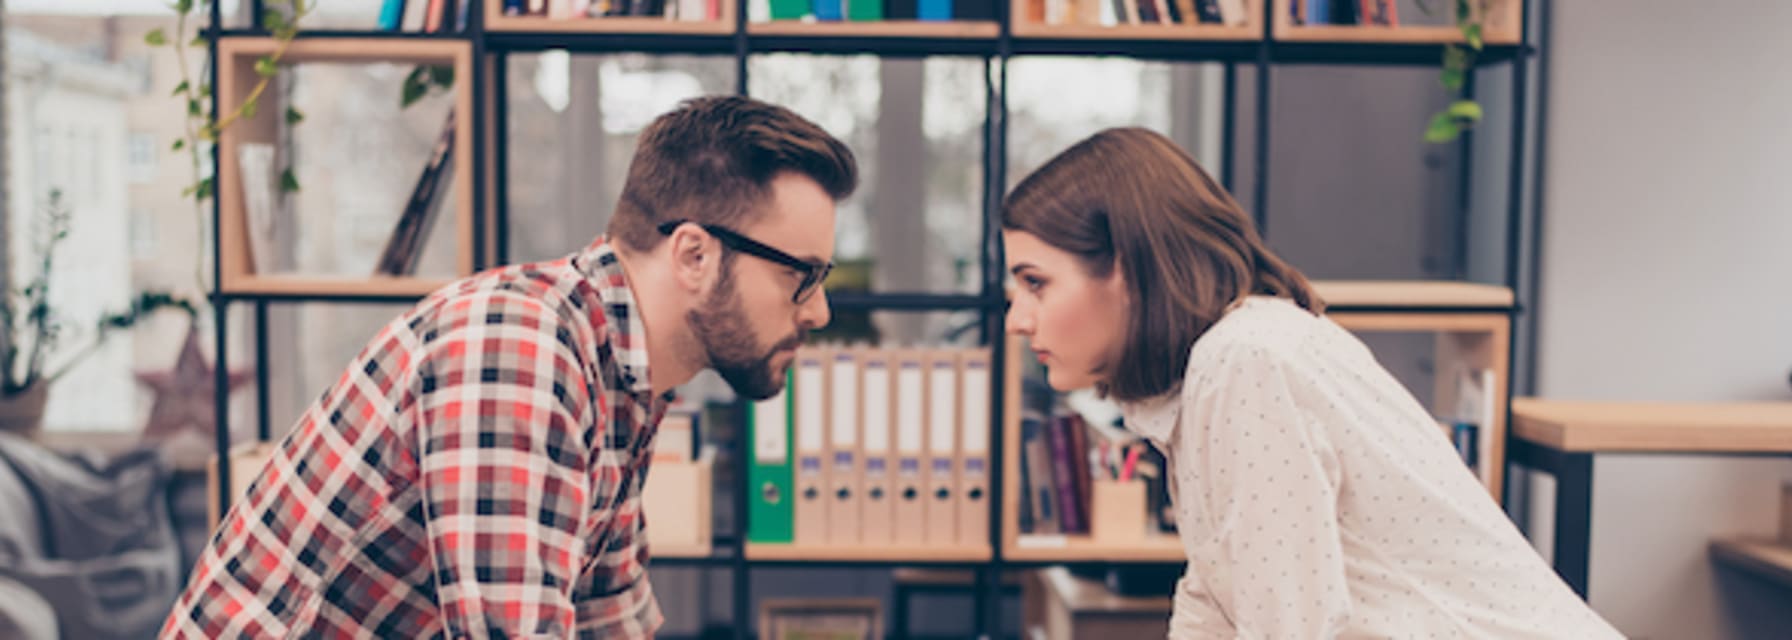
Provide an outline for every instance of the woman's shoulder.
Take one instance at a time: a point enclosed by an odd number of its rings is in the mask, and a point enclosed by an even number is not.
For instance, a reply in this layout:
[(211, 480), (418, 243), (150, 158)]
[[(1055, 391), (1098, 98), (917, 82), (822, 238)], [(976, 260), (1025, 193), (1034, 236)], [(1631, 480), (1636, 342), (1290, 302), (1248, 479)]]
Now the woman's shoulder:
[(1225, 366), (1240, 364), (1236, 360), (1243, 358), (1275, 360), (1293, 358), (1315, 336), (1320, 334), (1329, 321), (1284, 298), (1265, 296), (1251, 296), (1240, 302), (1215, 323), (1192, 345), (1185, 380), (1204, 372), (1224, 370)]

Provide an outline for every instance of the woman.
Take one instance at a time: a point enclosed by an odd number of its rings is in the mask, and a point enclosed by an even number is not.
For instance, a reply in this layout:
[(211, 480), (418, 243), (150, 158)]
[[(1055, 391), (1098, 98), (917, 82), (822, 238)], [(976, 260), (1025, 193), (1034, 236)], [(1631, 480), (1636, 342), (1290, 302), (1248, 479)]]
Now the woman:
[(1188, 569), (1177, 588), (1170, 637), (1319, 638), (1344, 637), (1620, 637), (1546, 566), (1458, 457), (1427, 411), (1379, 365), (1361, 342), (1322, 315), (1323, 305), (1304, 276), (1269, 251), (1244, 212), (1186, 153), (1162, 136), (1142, 129), (1112, 129), (1074, 145), (1019, 183), (1001, 212), (1007, 260), (1017, 286), (1007, 320), (1009, 332), (1028, 337), (1056, 390), (1094, 387), (1122, 403), (1127, 424), (1166, 453)]

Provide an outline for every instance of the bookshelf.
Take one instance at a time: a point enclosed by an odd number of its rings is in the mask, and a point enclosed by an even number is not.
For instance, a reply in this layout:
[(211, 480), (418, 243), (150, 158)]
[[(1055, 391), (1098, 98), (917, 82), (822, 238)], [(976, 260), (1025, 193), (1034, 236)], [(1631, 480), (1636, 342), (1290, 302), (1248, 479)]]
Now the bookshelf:
[[(256, 273), (253, 264), (243, 170), (236, 151), (247, 142), (277, 144), (279, 121), (285, 111), (276, 84), (270, 82), (253, 115), (224, 129), (218, 144), (218, 171), (219, 293), (228, 296), (260, 296), (290, 299), (312, 297), (385, 299), (423, 296), (449, 282), (451, 278), (369, 276), (365, 277)], [(282, 64), (382, 62), (452, 66), (457, 78), (472, 78), (472, 49), (466, 41), (430, 38), (364, 38), (298, 38), (290, 43), (283, 57)], [(217, 99), (220, 113), (234, 112), (249, 96), (259, 77), (254, 65), (259, 58), (273, 53), (280, 44), (270, 37), (224, 37), (217, 41)], [(455, 241), (455, 274), (465, 276), (474, 270), (473, 197), (470, 180), (454, 180), (443, 204), (455, 212), (452, 222)], [(457, 176), (471, 175), (474, 155), (468, 144), (458, 144), (448, 160)], [(454, 84), (453, 108), (460, 114), (472, 113), (473, 93), (465, 80)], [(457, 117), (455, 135), (463, 140), (471, 139), (474, 126), (471, 118)]]
[(747, 23), (748, 36), (818, 38), (911, 38), (978, 39), (993, 40), (999, 36), (1000, 25), (992, 21), (929, 21), (907, 20), (820, 22), (809, 22), (781, 20)]
[(500, 33), (543, 33), (698, 35), (729, 35), (735, 31), (737, 6), (732, 2), (722, 2), (719, 20), (670, 20), (663, 18), (635, 16), (618, 16), (595, 18), (562, 19), (537, 16), (505, 16), (500, 1), (484, 2), (484, 31)]
[[(1311, 43), (1410, 44), (1439, 44), (1464, 42), (1461, 32), (1454, 25), (1409, 25), (1389, 26), (1367, 25), (1294, 25), (1291, 3), (1279, 1), (1274, 8), (1274, 38), (1281, 41)], [(1484, 3), (1471, 2), (1471, 10), (1481, 14), (1483, 29), (1483, 43), (1490, 45), (1515, 45), (1521, 41), (1522, 8), (1520, 0), (1488, 0)], [(1443, 14), (1454, 10), (1449, 3), (1441, 3), (1437, 11)]]
[(748, 560), (785, 563), (832, 562), (856, 562), (898, 564), (979, 563), (988, 561), (993, 557), (988, 545), (886, 545), (874, 546), (770, 544), (747, 543), (745, 556)]
[[(743, 1), (724, 1), (718, 21), (680, 21), (635, 17), (564, 20), (501, 14), (501, 3), (488, 1), (462, 32), (429, 35), (339, 31), (302, 33), (289, 50), (289, 62), (425, 62), (456, 67), (455, 110), (472, 116), (458, 120), (453, 154), (457, 275), (497, 266), (506, 256), (508, 135), (505, 62), (512, 54), (553, 50), (730, 56), (737, 62), (737, 91), (746, 92), (747, 57), (767, 51), (908, 57), (971, 55), (985, 58), (991, 83), (985, 121), (983, 218), (965, 221), (965, 233), (990, 233), (1000, 195), (1006, 192), (1007, 131), (1006, 65), (1017, 56), (1120, 56), (1138, 59), (1217, 63), (1265, 74), (1284, 64), (1387, 66), (1439, 64), (1441, 44), (1457, 38), (1454, 28), (1298, 27), (1287, 22), (1286, 4), (1248, 0), (1244, 25), (1049, 25), (1017, 19), (1025, 0), (998, 1), (996, 21), (749, 22)], [(715, 496), (717, 506), (735, 505), (738, 533), (719, 532), (712, 546), (655, 548), (654, 564), (728, 569), (734, 582), (733, 611), (743, 622), (751, 613), (750, 575), (755, 567), (952, 565), (970, 567), (988, 579), (1013, 568), (1065, 563), (1181, 563), (1181, 542), (1166, 534), (1120, 543), (1078, 537), (1017, 534), (1019, 373), (1026, 352), (1020, 342), (1000, 338), (1003, 279), (999, 249), (983, 243), (981, 291), (972, 294), (858, 293), (831, 298), (836, 310), (978, 311), (983, 317), (993, 376), (989, 544), (942, 546), (829, 546), (751, 543), (745, 539), (746, 490)], [(1440, 357), (1493, 370), (1499, 382), (1493, 444), (1484, 454), (1503, 461), (1513, 324), (1522, 307), (1516, 266), (1501, 285), (1443, 282), (1333, 281), (1315, 283), (1338, 323), (1354, 331), (1435, 333)], [(447, 281), (422, 278), (335, 278), (312, 276), (258, 276), (250, 271), (239, 169), (224, 160), (213, 215), (218, 231), (214, 325), (223, 328), (230, 304), (252, 304), (263, 318), (269, 301), (393, 301), (418, 299)], [(263, 32), (213, 30), (219, 108), (232, 109), (254, 79), (253, 61), (275, 45)], [(1512, 64), (1514, 86), (1521, 86), (1529, 59), (1528, 32), (1518, 28), (1529, 0), (1496, 0), (1479, 65)], [(1230, 163), (1241, 157), (1235, 144), (1255, 144), (1257, 162), (1266, 163), (1272, 89), (1258, 86), (1254, 137), (1227, 108), (1223, 154)], [(276, 109), (263, 108), (259, 119), (227, 129), (218, 154), (228, 160), (233, 143), (272, 140)], [(1003, 638), (1000, 580), (985, 579), (978, 598), (980, 633)], [(1525, 175), (1514, 169), (1507, 184), (1509, 217), (1519, 219)], [(219, 396), (219, 450), (228, 449), (227, 397)], [(230, 483), (229, 456), (217, 464), (220, 487)], [(1484, 479), (1495, 496), (1505, 480), (1496, 472)], [(1523, 157), (1523, 136), (1512, 136), (1510, 157)], [(219, 349), (217, 372), (228, 373), (227, 350)], [(1521, 240), (1508, 247), (1507, 262), (1516, 265)], [(1272, 175), (1254, 185), (1264, 203)], [(744, 460), (734, 486), (747, 487)], [(1525, 91), (1515, 91), (1514, 104), (1523, 104)], [(1227, 82), (1227, 100), (1239, 98)], [(217, 344), (229, 345), (221, 328)]]
[[(1022, 18), (1012, 21), (1012, 34), (1018, 40), (1046, 38), (1093, 40), (1111, 39), (1118, 40), (1221, 41), (1249, 41), (1259, 39), (1263, 36), (1262, 21), (1258, 18), (1262, 13), (1262, 0), (1243, 0), (1244, 13), (1250, 17), (1244, 24), (1234, 25), (1211, 24), (1119, 24), (1110, 26), (1077, 23), (1051, 24)], [(1026, 16), (1025, 7), (1030, 0), (1010, 0), (1010, 16)]]

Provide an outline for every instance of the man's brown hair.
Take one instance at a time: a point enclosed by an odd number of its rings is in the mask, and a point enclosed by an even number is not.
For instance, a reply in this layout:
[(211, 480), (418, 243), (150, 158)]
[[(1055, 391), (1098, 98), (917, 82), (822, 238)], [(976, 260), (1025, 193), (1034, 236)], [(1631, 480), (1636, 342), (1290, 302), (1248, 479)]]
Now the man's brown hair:
[(746, 220), (758, 215), (768, 196), (771, 179), (790, 170), (811, 178), (836, 201), (847, 198), (857, 187), (857, 167), (853, 155), (845, 145), (812, 122), (783, 107), (740, 96), (707, 96), (684, 101), (678, 108), (655, 119), (641, 135), (607, 233), (611, 239), (634, 251), (649, 251), (663, 239), (657, 228), (661, 222), (680, 220), (738, 228)]

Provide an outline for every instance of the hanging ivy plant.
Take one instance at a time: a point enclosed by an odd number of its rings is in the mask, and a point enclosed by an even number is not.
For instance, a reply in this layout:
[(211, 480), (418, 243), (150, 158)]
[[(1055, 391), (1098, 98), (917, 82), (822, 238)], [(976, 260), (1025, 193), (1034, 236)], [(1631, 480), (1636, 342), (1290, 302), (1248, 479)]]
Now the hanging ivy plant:
[[(1456, 141), (1461, 134), (1480, 122), (1484, 114), (1480, 103), (1462, 96), (1468, 74), (1475, 64), (1476, 58), (1484, 50), (1483, 29), (1483, 17), (1486, 12), (1486, 0), (1451, 0), (1455, 24), (1462, 36), (1462, 43), (1445, 44), (1439, 83), (1457, 98), (1431, 118), (1424, 134), (1425, 141), (1441, 144)], [(1418, 6), (1428, 15), (1433, 11), (1431, 0), (1419, 0)]]
[[(161, 27), (144, 34), (144, 42), (153, 47), (171, 47), (178, 61), (179, 79), (170, 95), (185, 103), (185, 121), (182, 135), (171, 143), (171, 152), (187, 154), (194, 181), (182, 189), (182, 196), (191, 198), (198, 218), (203, 220), (203, 206), (216, 192), (215, 176), (205, 170), (201, 154), (207, 151), (204, 144), (216, 144), (222, 132), (236, 121), (257, 116), (262, 97), (279, 70), (279, 65), (291, 43), (297, 35), (301, 21), (316, 8), (315, 1), (293, 0), (283, 5), (264, 6), (262, 26), (277, 43), (273, 52), (256, 60), (253, 67), (259, 79), (240, 105), (230, 113), (220, 113), (214, 121), (210, 108), (215, 98), (213, 88), (206, 80), (193, 78), (189, 56), (193, 49), (204, 50), (207, 44), (206, 35), (200, 32), (201, 19), (210, 9), (212, 0), (174, 0), (170, 6), (177, 13), (173, 34)], [(280, 183), (283, 192), (297, 192), (300, 187), (291, 167), (282, 168)], [(282, 116), (289, 126), (301, 122), (305, 115), (289, 105)], [(206, 288), (202, 265), (197, 265), (195, 274), (202, 290)], [(205, 246), (204, 225), (198, 224), (199, 246)], [(206, 62), (215, 66), (216, 59)]]

